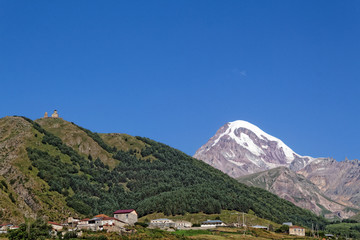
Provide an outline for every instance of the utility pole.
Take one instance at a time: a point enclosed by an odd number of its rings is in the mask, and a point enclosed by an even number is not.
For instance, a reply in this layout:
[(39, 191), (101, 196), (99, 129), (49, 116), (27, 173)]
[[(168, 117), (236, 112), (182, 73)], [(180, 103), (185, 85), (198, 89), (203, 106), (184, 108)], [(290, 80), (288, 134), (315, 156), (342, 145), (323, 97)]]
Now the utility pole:
[(243, 223), (244, 231), (244, 235), (245, 237), (245, 232), (246, 230), (245, 225), (246, 227), (245, 222), (245, 218), (244, 214), (245, 214), (243, 211)]
[(313, 224), (312, 222), (312, 227), (311, 232), (313, 236), (314, 237), (315, 237)]

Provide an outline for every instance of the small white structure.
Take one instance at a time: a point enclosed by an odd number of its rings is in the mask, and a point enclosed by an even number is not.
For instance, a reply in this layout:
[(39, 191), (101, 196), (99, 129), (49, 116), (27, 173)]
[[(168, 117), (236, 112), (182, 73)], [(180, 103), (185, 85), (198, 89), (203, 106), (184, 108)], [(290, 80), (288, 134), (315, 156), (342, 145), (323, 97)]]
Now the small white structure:
[(227, 226), (220, 220), (206, 220), (208, 221), (204, 221), (201, 223), (201, 227), (204, 228), (213, 228), (221, 226)]
[(250, 227), (258, 229), (263, 229), (268, 230), (268, 227), (267, 226), (255, 225)]
[(192, 227), (192, 223), (191, 222), (179, 220), (180, 221), (175, 221), (175, 228), (179, 229), (184, 228), (190, 228)]
[(8, 230), (14, 230), (19, 229), (19, 226), (17, 226), (13, 225), (9, 227)]
[(10, 227), (14, 226), (11, 224), (1, 224), (0, 227), (0, 233), (7, 233), (7, 232), (10, 228)]
[(162, 228), (175, 227), (175, 222), (172, 220), (165, 218), (161, 218), (159, 219), (155, 219), (150, 221), (149, 227), (158, 228)]

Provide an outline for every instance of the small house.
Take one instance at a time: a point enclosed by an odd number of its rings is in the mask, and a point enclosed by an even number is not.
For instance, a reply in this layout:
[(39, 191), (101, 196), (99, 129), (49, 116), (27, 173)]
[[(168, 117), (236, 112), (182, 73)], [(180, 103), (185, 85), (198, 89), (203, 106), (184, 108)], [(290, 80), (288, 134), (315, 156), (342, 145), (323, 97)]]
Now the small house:
[(289, 234), (292, 235), (301, 236), (305, 236), (305, 228), (299, 226), (293, 225), (295, 226), (290, 226), (289, 229)]
[(201, 223), (201, 227), (206, 228), (212, 228), (221, 226), (225, 226), (225, 224), (220, 220), (206, 220), (208, 221), (204, 221)]
[(66, 222), (67, 222), (68, 226), (69, 226), (73, 227), (77, 225), (80, 220), (72, 217), (69, 217)]
[(10, 229), (11, 225), (12, 227), (13, 225), (9, 223), (5, 224), (1, 224), (0, 227), (0, 234), (3, 233), (7, 233), (8, 229)]
[(61, 224), (54, 222), (49, 221), (48, 224), (51, 225), (52, 229), (52, 230), (58, 232), (56, 231), (61, 231), (63, 230), (63, 226)]
[(164, 228), (175, 227), (175, 222), (172, 220), (165, 218), (161, 218), (159, 219), (155, 219), (150, 221), (149, 227), (158, 228)]
[(332, 239), (336, 237), (332, 234), (325, 234), (325, 237), (328, 239)]
[(126, 209), (124, 210), (118, 210), (113, 213), (114, 214), (114, 218), (116, 218), (123, 222), (124, 222), (129, 225), (134, 225), (138, 220), (138, 215), (134, 209)]
[(120, 232), (124, 227), (127, 223), (124, 222), (116, 218), (112, 217), (100, 217), (102, 218), (98, 218), (95, 223), (95, 229), (98, 230), (106, 230), (110, 232)]
[(266, 226), (259, 225), (255, 225), (250, 227), (258, 229), (263, 229), (268, 230), (268, 227)]
[(180, 221), (175, 221), (175, 228), (181, 229), (182, 228), (190, 228), (192, 227), (192, 223), (191, 222), (179, 220)]
[(90, 229), (89, 220), (91, 219), (87, 218), (84, 218), (86, 219), (81, 219), (81, 220), (77, 222), (77, 228), (81, 230), (82, 229)]

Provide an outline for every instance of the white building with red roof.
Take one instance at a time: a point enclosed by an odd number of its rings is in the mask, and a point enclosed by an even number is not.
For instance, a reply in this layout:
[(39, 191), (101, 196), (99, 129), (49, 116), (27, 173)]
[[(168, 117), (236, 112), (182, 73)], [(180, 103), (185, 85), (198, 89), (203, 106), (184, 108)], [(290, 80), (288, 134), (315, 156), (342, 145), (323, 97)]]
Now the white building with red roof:
[(305, 228), (298, 226), (294, 225), (296, 226), (290, 226), (289, 229), (289, 233), (290, 235), (305, 236)]
[(134, 209), (127, 209), (123, 210), (118, 210), (114, 212), (114, 218), (118, 219), (123, 222), (124, 222), (129, 225), (134, 225), (138, 220), (138, 215)]

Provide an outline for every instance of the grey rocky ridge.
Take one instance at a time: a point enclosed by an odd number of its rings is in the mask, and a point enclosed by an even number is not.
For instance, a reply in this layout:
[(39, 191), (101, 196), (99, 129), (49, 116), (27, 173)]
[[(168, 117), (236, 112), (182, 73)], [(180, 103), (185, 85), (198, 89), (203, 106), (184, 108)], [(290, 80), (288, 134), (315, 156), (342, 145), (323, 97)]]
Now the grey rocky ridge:
[(270, 191), (283, 198), (288, 200), (301, 207), (306, 208), (318, 214), (331, 218), (335, 217), (348, 218), (357, 213), (360, 206), (360, 165), (358, 160), (348, 160), (340, 162), (330, 158), (315, 158), (308, 156), (302, 156), (296, 153), (279, 139), (266, 133), (256, 126), (248, 122), (239, 120), (239, 121), (230, 122), (221, 127), (209, 141), (196, 151), (194, 157), (201, 160), (248, 185), (260, 187)]

